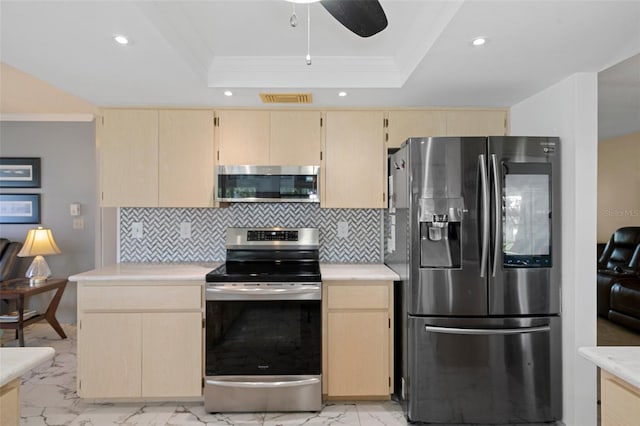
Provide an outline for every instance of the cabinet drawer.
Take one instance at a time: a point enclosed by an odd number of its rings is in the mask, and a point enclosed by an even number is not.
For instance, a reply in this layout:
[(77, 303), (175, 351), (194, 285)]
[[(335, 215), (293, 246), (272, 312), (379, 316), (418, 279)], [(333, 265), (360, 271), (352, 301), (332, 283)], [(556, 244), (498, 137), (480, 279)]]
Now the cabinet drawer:
[(83, 311), (94, 310), (129, 310), (133, 311), (146, 310), (162, 310), (171, 309), (175, 310), (202, 309), (202, 286), (177, 286), (131, 285), (129, 286), (87, 286), (80, 289), (78, 299), (79, 309)]
[(385, 282), (374, 283), (369, 281), (360, 285), (356, 284), (329, 284), (327, 291), (327, 297), (328, 309), (388, 309), (389, 305), (389, 289)]

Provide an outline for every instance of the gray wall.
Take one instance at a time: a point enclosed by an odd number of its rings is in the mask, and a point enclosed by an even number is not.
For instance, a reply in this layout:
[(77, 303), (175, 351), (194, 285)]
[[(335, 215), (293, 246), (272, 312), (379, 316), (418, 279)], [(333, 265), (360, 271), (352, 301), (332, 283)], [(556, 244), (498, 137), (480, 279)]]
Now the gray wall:
[[(46, 258), (54, 276), (67, 276), (94, 268), (95, 221), (98, 216), (96, 210), (96, 167), (95, 128), (94, 123), (60, 122), (0, 122), (0, 157), (41, 157), (41, 188), (26, 189), (0, 188), (1, 193), (41, 193), (41, 223), (51, 229), (62, 254)], [(76, 319), (76, 292), (75, 283), (68, 284), (59, 307), (57, 317), (61, 323), (74, 323)], [(0, 224), (0, 236), (17, 241), (23, 241), (28, 230), (37, 225)], [(81, 202), (84, 229), (73, 229), (73, 218), (70, 214), (69, 205), (73, 202)], [(33, 297), (29, 307), (42, 311), (53, 294), (49, 293)]]

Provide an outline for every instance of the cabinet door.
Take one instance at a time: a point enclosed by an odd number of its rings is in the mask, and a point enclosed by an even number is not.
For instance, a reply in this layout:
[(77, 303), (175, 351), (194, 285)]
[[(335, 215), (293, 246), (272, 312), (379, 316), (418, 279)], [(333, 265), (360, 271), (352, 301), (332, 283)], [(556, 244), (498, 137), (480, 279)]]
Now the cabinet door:
[(386, 150), (384, 144), (383, 113), (378, 111), (328, 111), (326, 115), (326, 134), (324, 163), (324, 186), (321, 207), (328, 208), (383, 208), (386, 204)]
[(346, 311), (344, 312), (328, 312), (328, 329), (329, 343), (327, 364), (328, 368), (328, 396), (350, 396), (389, 397), (389, 342), (388, 311)]
[(213, 207), (214, 181), (214, 151), (213, 128), (213, 112), (204, 110), (160, 110), (159, 115), (159, 207)]
[(217, 121), (216, 136), (218, 155), (218, 164), (223, 165), (269, 165), (269, 157), (270, 119), (269, 111), (241, 110), (221, 110), (216, 113)]
[(393, 390), (392, 382), (393, 374), (393, 332), (391, 326), (393, 315), (393, 283), (388, 281), (329, 281), (323, 283), (323, 378), (323, 388), (329, 397), (365, 397), (383, 399), (388, 399)]
[(496, 110), (461, 110), (459, 111), (446, 111), (446, 119), (447, 127), (446, 134), (449, 136), (494, 136), (507, 134), (507, 115), (506, 111)]
[(158, 112), (154, 110), (103, 110), (103, 122), (98, 146), (100, 162), (101, 207), (156, 207), (158, 203)]
[(275, 165), (320, 165), (321, 139), (321, 113), (317, 111), (270, 111), (270, 164)]
[(601, 370), (601, 397), (602, 403), (601, 422), (602, 426), (632, 426), (637, 425), (640, 418), (640, 390), (621, 379), (612, 375), (605, 370)]
[(446, 116), (444, 111), (432, 110), (409, 110), (407, 111), (390, 111), (388, 114), (389, 120), (387, 129), (388, 135), (387, 148), (399, 148), (402, 143), (407, 139), (413, 137), (446, 136)]
[(142, 396), (147, 397), (185, 397), (200, 396), (202, 392), (202, 312), (184, 312), (182, 313), (142, 313), (142, 337), (143, 341), (142, 358)]
[(78, 334), (78, 395), (83, 398), (118, 398), (141, 397), (141, 351), (142, 347), (141, 324), (141, 313), (85, 313), (81, 316)]

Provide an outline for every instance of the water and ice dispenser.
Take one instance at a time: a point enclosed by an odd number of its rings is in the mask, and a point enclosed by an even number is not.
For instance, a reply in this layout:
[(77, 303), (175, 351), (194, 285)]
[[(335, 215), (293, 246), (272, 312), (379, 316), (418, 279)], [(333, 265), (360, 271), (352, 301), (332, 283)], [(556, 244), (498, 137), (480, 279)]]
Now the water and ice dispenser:
[(463, 211), (463, 202), (461, 198), (453, 199), (420, 199), (420, 212), (419, 216), (420, 226), (420, 268), (461, 268), (461, 223)]

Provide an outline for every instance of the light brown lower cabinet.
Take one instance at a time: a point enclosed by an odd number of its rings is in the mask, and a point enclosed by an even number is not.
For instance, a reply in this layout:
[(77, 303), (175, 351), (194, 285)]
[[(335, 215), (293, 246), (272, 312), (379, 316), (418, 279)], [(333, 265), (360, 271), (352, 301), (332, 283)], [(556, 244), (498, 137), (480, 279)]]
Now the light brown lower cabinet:
[(78, 282), (78, 395), (83, 398), (164, 398), (197, 397), (202, 396), (202, 286), (198, 284), (188, 285), (137, 284), (109, 283), (98, 285), (93, 282)]
[(393, 389), (393, 281), (357, 281), (323, 281), (323, 392), (328, 399), (389, 399)]
[(640, 389), (601, 369), (601, 426), (636, 426), (640, 424)]
[(20, 394), (21, 378), (19, 377), (0, 387), (0, 425), (5, 426), (18, 426), (20, 423)]

